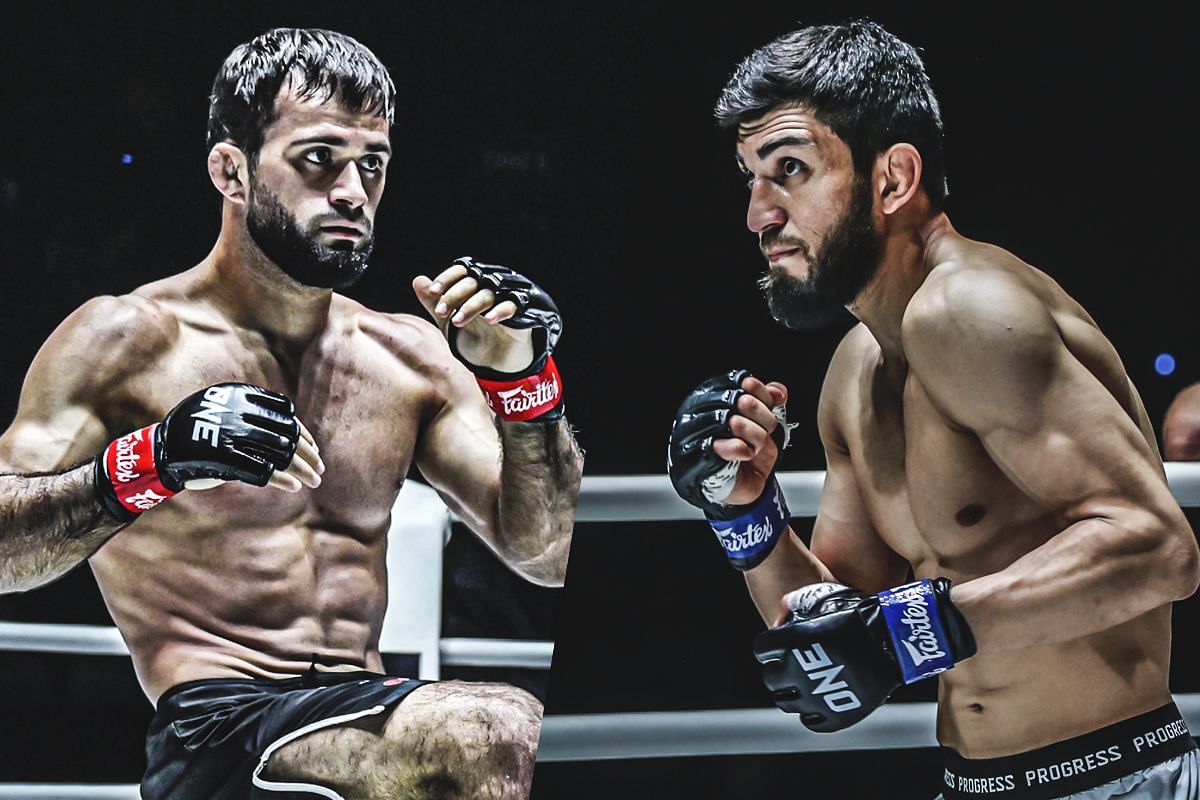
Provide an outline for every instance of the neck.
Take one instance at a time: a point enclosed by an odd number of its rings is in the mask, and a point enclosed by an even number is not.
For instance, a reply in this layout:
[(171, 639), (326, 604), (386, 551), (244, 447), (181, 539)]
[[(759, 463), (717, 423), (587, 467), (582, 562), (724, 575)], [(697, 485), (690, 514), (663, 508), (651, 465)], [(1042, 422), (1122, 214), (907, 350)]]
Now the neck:
[(325, 327), (333, 291), (300, 285), (264, 256), (247, 232), (244, 222), (228, 212), (223, 217), (222, 230), (213, 249), (201, 265), (209, 270), (212, 278), (210, 285), (212, 299), (238, 326), (261, 333), (270, 345), (279, 347), (298, 346), (303, 348)]
[(908, 225), (884, 237), (879, 269), (872, 280), (848, 307), (852, 314), (867, 327), (880, 346), (884, 363), (896, 369), (906, 369), (907, 363), (901, 341), (901, 326), (905, 312), (913, 296), (923, 283), (934, 263), (927, 256), (930, 247), (943, 236), (955, 233), (945, 213), (937, 213), (918, 225)]

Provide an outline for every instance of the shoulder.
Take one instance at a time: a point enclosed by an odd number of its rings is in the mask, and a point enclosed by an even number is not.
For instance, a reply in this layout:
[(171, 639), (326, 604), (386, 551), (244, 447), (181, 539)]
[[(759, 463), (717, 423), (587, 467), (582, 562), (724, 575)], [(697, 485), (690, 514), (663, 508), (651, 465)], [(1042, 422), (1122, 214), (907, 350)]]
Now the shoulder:
[(1061, 338), (1050, 310), (1039, 293), (1018, 267), (1001, 266), (993, 263), (977, 265), (949, 262), (934, 267), (909, 303), (902, 318), (901, 335), (906, 356), (915, 367), (936, 365), (942, 358), (974, 358), (1012, 353), (1027, 356), (1061, 345)]
[(177, 335), (178, 324), (172, 315), (157, 303), (135, 295), (96, 297), (83, 304), (63, 321), (40, 348), (24, 379), (14, 428), (43, 431), (48, 424), (75, 431), (71, 438), (78, 439), (86, 429), (99, 436), (105, 433), (94, 415), (104, 416), (129, 379), (145, 370), (167, 351)]
[(114, 367), (121, 367), (116, 372), (126, 372), (130, 364), (141, 363), (162, 353), (178, 335), (179, 322), (162, 303), (134, 294), (118, 296), (100, 296), (91, 299), (72, 312), (53, 332), (39, 352), (36, 361), (67, 359), (79, 359), (89, 367), (78, 372), (100, 373)]
[(433, 375), (444, 371), (452, 364), (457, 364), (440, 329), (427, 320), (411, 314), (379, 312), (340, 296), (337, 317), (341, 324), (361, 333), (380, 347), (386, 354), (405, 366), (422, 374)]
[(977, 267), (949, 263), (936, 268), (910, 302), (902, 323), (902, 342), (911, 372), (936, 407), (953, 423), (980, 432), (1002, 424), (1018, 424), (1035, 411), (1035, 404), (1058, 374), (1068, 352), (1059, 326), (1037, 284), (1019, 272), (988, 265)]

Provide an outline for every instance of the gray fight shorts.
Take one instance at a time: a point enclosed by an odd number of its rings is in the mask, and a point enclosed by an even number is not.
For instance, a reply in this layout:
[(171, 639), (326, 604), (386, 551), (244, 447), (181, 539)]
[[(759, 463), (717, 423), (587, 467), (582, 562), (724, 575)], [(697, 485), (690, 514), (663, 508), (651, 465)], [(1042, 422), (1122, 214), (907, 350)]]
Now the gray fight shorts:
[(1129, 800), (1200, 800), (1200, 750), (1174, 704), (1168, 705), (1075, 738), (1024, 753), (993, 759), (966, 759), (945, 748), (944, 790), (937, 800)]

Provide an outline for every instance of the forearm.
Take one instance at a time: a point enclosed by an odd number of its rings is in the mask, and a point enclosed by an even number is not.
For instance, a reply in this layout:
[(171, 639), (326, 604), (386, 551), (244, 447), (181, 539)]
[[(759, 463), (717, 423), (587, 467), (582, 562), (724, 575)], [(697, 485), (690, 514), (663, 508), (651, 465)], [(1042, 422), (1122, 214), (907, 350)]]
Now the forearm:
[(972, 628), (980, 653), (1019, 649), (1081, 638), (1132, 620), (1148, 611), (1187, 596), (1194, 592), (1197, 559), (1195, 538), (1181, 513), (1162, 522), (1147, 513), (1144, 518), (1121, 523), (1110, 519), (1093, 518), (1076, 523), (999, 572), (956, 585), (950, 595)]
[(106, 516), (94, 496), (93, 463), (89, 461), (58, 473), (26, 475), (16, 474), (0, 475), (0, 592), (25, 591), (55, 580), (86, 559), (125, 525)]
[(530, 581), (543, 586), (562, 586), (565, 576), (583, 468), (583, 457), (565, 417), (552, 422), (512, 422), (497, 420), (501, 446), (501, 465), (495, 541), (500, 555), (510, 567)]
[(760, 615), (768, 626), (778, 625), (782, 614), (781, 597), (799, 587), (818, 582), (835, 580), (830, 571), (804, 544), (792, 531), (789, 526), (770, 554), (759, 565), (744, 573), (750, 595)]

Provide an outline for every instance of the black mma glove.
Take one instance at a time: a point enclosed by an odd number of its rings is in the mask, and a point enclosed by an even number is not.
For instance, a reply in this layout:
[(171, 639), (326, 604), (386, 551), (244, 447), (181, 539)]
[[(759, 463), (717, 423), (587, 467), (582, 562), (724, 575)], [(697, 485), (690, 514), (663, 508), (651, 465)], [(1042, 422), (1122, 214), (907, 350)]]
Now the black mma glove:
[(547, 293), (526, 277), (506, 267), (479, 263), (469, 256), (456, 259), (453, 263), (464, 267), (480, 288), (490, 288), (495, 296), (494, 306), (509, 300), (517, 306), (515, 315), (499, 324), (516, 329), (531, 329), (533, 336), (534, 359), (526, 369), (513, 373), (501, 372), (468, 362), (457, 349), (458, 328), (450, 325), (448, 339), (452, 353), (473, 372), (493, 412), (503, 419), (512, 421), (553, 420), (562, 416), (562, 381), (551, 355), (561, 335), (562, 321), (558, 308)]
[[(760, 496), (754, 503), (732, 506), (724, 502), (734, 488), (740, 463), (723, 459), (712, 451), (713, 439), (733, 438), (728, 422), (738, 400), (745, 392), (740, 388), (742, 380), (751, 374), (746, 370), (732, 370), (704, 380), (685, 398), (676, 415), (669, 441), (667, 464), (671, 482), (682, 499), (703, 510), (733, 566), (741, 571), (753, 568), (769, 555), (788, 523), (789, 513), (773, 470)], [(791, 433), (783, 405), (771, 409), (778, 422), (770, 434), (781, 452), (787, 445)]]
[(975, 640), (960, 612), (949, 599), (950, 581), (944, 578), (917, 581), (872, 596), (830, 581), (806, 586), (788, 596), (792, 620), (755, 636), (754, 652), (763, 669), (763, 679), (776, 705), (785, 711), (799, 714), (803, 725), (816, 732), (837, 731), (858, 722), (884, 703), (898, 686), (943, 672), (976, 652)]
[(95, 460), (95, 495), (107, 513), (119, 521), (130, 522), (143, 512), (185, 489), (189, 480), (239, 481), (265, 487), (274, 470), (286, 470), (295, 453), (301, 432), (291, 401), (283, 395), (243, 383), (220, 383), (188, 396), (160, 422), (114, 439)]

